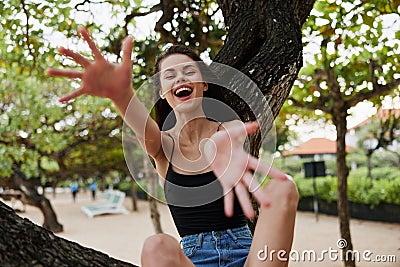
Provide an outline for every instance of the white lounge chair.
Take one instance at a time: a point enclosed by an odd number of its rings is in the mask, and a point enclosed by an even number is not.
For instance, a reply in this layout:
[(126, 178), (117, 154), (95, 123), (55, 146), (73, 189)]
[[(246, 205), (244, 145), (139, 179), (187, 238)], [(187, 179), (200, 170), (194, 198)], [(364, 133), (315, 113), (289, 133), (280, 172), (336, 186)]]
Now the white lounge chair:
[(121, 213), (126, 214), (130, 213), (123, 207), (124, 197), (125, 199), (125, 193), (120, 191), (116, 191), (112, 190), (114, 191), (107, 191), (105, 195), (106, 196), (105, 201), (102, 202), (97, 204), (93, 204), (82, 206), (81, 209), (85, 214), (91, 218), (92, 218), (97, 215), (108, 214), (116, 214)]

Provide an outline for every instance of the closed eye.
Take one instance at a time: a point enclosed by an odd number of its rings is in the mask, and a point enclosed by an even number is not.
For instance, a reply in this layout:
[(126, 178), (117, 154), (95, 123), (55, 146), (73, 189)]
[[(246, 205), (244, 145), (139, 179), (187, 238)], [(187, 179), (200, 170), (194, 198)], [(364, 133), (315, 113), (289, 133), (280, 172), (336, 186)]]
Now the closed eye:
[(175, 78), (175, 75), (168, 75), (164, 77), (164, 78), (169, 80)]
[(189, 71), (185, 72), (185, 76), (186, 75), (190, 76), (196, 74), (196, 72), (194, 71)]

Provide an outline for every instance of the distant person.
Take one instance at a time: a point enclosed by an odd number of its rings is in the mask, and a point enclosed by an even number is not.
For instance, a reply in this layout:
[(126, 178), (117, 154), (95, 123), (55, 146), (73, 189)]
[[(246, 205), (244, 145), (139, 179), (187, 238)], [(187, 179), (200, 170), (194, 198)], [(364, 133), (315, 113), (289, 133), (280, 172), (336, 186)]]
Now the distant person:
[(70, 191), (71, 191), (74, 203), (76, 202), (76, 197), (79, 190), (79, 186), (77, 182), (73, 182), (70, 186)]
[(94, 180), (93, 183), (92, 181), (89, 185), (89, 188), (91, 192), (92, 196), (92, 199), (93, 201), (96, 200), (97, 184)]

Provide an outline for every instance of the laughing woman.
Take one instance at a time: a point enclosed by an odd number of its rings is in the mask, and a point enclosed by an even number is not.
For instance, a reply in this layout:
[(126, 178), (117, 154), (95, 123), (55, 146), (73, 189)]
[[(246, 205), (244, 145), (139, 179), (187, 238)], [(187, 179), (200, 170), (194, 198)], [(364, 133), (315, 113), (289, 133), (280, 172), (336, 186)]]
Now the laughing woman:
[[(208, 118), (202, 104), (203, 98), (213, 96), (212, 88), (203, 79), (204, 72), (201, 61), (197, 54), (185, 46), (172, 46), (158, 57), (155, 70), (158, 78), (156, 84), (161, 99), (156, 105), (156, 119), (149, 117), (148, 111), (135, 95), (131, 85), (132, 68), (131, 55), (133, 41), (131, 37), (124, 39), (122, 62), (117, 65), (108, 62), (96, 46), (86, 29), (80, 29), (79, 32), (89, 45), (94, 57), (94, 62), (77, 53), (64, 48), (59, 49), (60, 53), (71, 58), (82, 67), (84, 71), (48, 69), (48, 75), (81, 80), (81, 87), (62, 97), (60, 101), (65, 102), (84, 94), (109, 98), (115, 105), (126, 122), (135, 133), (143, 148), (154, 160), (157, 172), (164, 180), (164, 190), (170, 210), (181, 239), (180, 243), (174, 238), (166, 234), (159, 234), (148, 238), (143, 246), (141, 259), (143, 267), (182, 266), (287, 266), (287, 260), (292, 244), (298, 196), (297, 189), (290, 177), (282, 172), (261, 162), (244, 151), (243, 141), (247, 135), (256, 132), (259, 124), (252, 122), (242, 122), (238, 120), (219, 122)], [(249, 195), (249, 187), (258, 188), (250, 191), (260, 204), (260, 212), (253, 237), (246, 223), (246, 218), (253, 218), (254, 214)], [(253, 171), (261, 172), (272, 178), (264, 187), (254, 187)], [(173, 126), (163, 130), (163, 126), (170, 110), (175, 118)], [(264, 256), (267, 252), (276, 251), (272, 258)], [(202, 191), (198, 188), (208, 188)]]

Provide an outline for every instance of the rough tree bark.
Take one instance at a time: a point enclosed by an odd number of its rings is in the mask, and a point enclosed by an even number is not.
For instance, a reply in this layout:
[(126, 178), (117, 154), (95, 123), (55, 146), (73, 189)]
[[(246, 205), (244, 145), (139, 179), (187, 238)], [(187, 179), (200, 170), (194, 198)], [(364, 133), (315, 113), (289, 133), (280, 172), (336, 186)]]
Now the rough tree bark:
[[(233, 67), (248, 76), (257, 86), (265, 97), (268, 106), (260, 105), (260, 95), (248, 95), (247, 105), (233, 93), (229, 94), (225, 100), (228, 105), (233, 107), (243, 121), (258, 119), (261, 126), (262, 132), (267, 132), (288, 96), (292, 86), (302, 65), (302, 50), (301, 27), (306, 20), (316, 0), (296, 1), (286, 1), (275, 0), (271, 1), (243, 0), (217, 0), (222, 10), (225, 22), (229, 32), (224, 44), (214, 61)], [(257, 156), (263, 139), (258, 136), (253, 136), (250, 141), (250, 152)], [(235, 88), (242, 90), (249, 87), (246, 80), (238, 78), (231, 83), (237, 83), (231, 86), (235, 93)], [(253, 200), (256, 213), (256, 219), (248, 222), (250, 227), (253, 231), (257, 220), (258, 204)], [(248, 105), (256, 108), (249, 109)]]
[[(272, 113), (276, 116), (286, 99), (302, 65), (302, 50), (301, 27), (310, 12), (315, 1), (287, 1), (275, 0), (271, 1), (243, 0), (219, 0), (218, 2), (223, 12), (229, 33), (223, 46), (215, 59), (216, 62), (226, 64), (239, 70), (251, 78), (257, 85), (265, 96), (269, 98), (269, 103)], [(259, 97), (253, 96), (253, 102), (259, 101)]]
[[(302, 65), (302, 54), (301, 27), (311, 11), (315, 0), (217, 0), (223, 14), (229, 34), (215, 61), (234, 67), (250, 77), (257, 85), (268, 100), (269, 107), (275, 118), (286, 99)], [(9, 209), (1, 208), (0, 220), (1, 224), (0, 260), (5, 262), (5, 266), (32, 266), (35, 262), (40, 263), (44, 266), (51, 266), (55, 261), (70, 266), (84, 266), (89, 263), (93, 266), (129, 266), (111, 259), (102, 253), (80, 247), (75, 243), (66, 241), (55, 237), (45, 230), (31, 225), (27, 226), (27, 222), (19, 218)], [(239, 109), (238, 114), (244, 113), (243, 117), (251, 117), (245, 109)], [(252, 146), (254, 151), (258, 150), (261, 143), (253, 142)], [(260, 96), (253, 96), (252, 101), (256, 104)], [(240, 104), (235, 100), (231, 103), (236, 107)], [(255, 113), (262, 115), (264, 109), (261, 109)], [(160, 0), (161, 4), (170, 0)]]
[(336, 112), (336, 116), (333, 117), (333, 121), (337, 131), (337, 138), (336, 145), (337, 149), (336, 154), (336, 159), (338, 182), (338, 204), (337, 202), (339, 221), (339, 226), (342, 239), (346, 240), (347, 246), (342, 249), (342, 253), (344, 261), (344, 265), (348, 267), (355, 267), (355, 261), (350, 257), (346, 257), (347, 251), (353, 251), (353, 246), (351, 237), (350, 224), (350, 220), (348, 200), (347, 193), (347, 184), (349, 169), (346, 163), (346, 148), (345, 138), (347, 130), (347, 126), (346, 113), (347, 109), (342, 109), (341, 105), (333, 107)]
[(132, 211), (138, 211), (137, 198), (137, 192), (133, 178), (132, 179), (130, 189), (131, 194), (132, 206)]
[(13, 266), (25, 267), (38, 266), (97, 266), (101, 267), (106, 266), (117, 266), (136, 267), (134, 265), (111, 258), (107, 255), (98, 251), (84, 247), (78, 244), (56, 236), (51, 232), (41, 227), (34, 224), (27, 219), (23, 219), (16, 214), (13, 210), (0, 201), (0, 265), (4, 267)]

